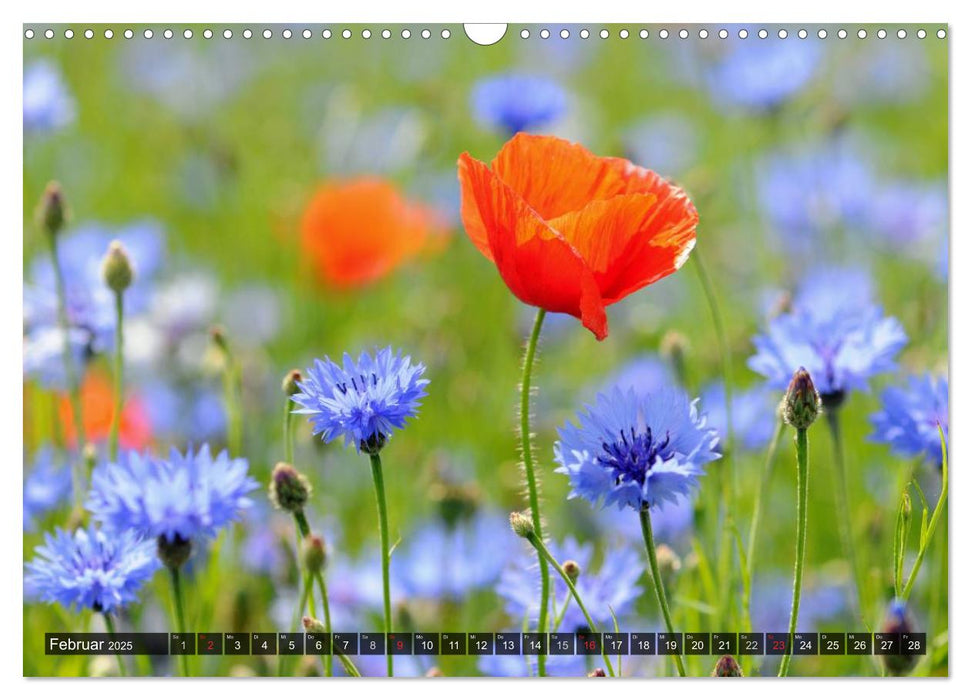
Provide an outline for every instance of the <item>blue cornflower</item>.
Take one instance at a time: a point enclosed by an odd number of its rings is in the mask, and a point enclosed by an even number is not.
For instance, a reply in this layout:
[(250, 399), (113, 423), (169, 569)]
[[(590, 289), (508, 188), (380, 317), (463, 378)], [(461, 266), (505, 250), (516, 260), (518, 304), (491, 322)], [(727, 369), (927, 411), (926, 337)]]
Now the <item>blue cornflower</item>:
[(773, 153), (759, 162), (756, 169), (756, 184), (758, 204), (775, 234), (789, 247), (801, 252), (810, 252), (817, 247), (824, 232), (865, 224), (872, 205), (875, 180), (863, 148), (852, 138), (840, 137), (802, 147), (795, 151), (787, 150)]
[(572, 488), (569, 498), (580, 496), (594, 504), (626, 506), (639, 511), (643, 508), (660, 506), (690, 492), (703, 472), (703, 465), (721, 456), (714, 450), (718, 440), (717, 432), (706, 427), (706, 418), (698, 412), (697, 403), (678, 391), (666, 390), (639, 396), (631, 389), (615, 388), (610, 394), (598, 394), (595, 406), (587, 405), (585, 413), (579, 413), (577, 424), (568, 423), (558, 431), (560, 438), (555, 447), (555, 459), (560, 466), (555, 471), (568, 475)]
[(522, 74), (504, 74), (480, 80), (473, 88), (471, 99), (473, 109), (477, 119), (488, 126), (505, 131), (508, 135), (544, 127), (557, 120), (567, 108), (567, 95), (557, 83), (547, 78)]
[(882, 395), (883, 408), (869, 418), (875, 429), (871, 439), (889, 444), (895, 454), (906, 457), (920, 455), (940, 465), (942, 459), (940, 439), (938, 424), (942, 429), (947, 443), (949, 423), (949, 393), (947, 376), (937, 377), (928, 375), (910, 377), (906, 388), (892, 387), (886, 389)]
[(23, 126), (25, 133), (34, 132), (51, 132), (64, 127), (74, 121), (76, 111), (74, 99), (71, 95), (58, 68), (52, 63), (46, 60), (38, 60), (25, 68), (23, 78)]
[(516, 540), (508, 525), (508, 516), (492, 512), (481, 512), (450, 527), (437, 520), (422, 526), (406, 539), (406, 543), (395, 551), (393, 573), (405, 595), (410, 598), (437, 598), (445, 596), (459, 598), (474, 590), (483, 589), (495, 583), (514, 552)]
[(739, 40), (734, 47), (707, 71), (706, 84), (710, 93), (716, 101), (755, 110), (771, 110), (800, 91), (816, 75), (822, 53), (818, 44), (812, 42), (784, 40), (769, 38), (756, 40)]
[(35, 454), (32, 466), (24, 476), (23, 493), (23, 528), (25, 532), (33, 531), (39, 519), (65, 502), (71, 492), (72, 480), (70, 468), (64, 463), (55, 460), (55, 452), (49, 447), (43, 447)]
[[(777, 410), (781, 395), (763, 384), (746, 390), (735, 390), (732, 395), (732, 415), (733, 431), (737, 446), (747, 450), (758, 450), (766, 446), (771, 439), (776, 421)], [(726, 434), (727, 422), (724, 383), (716, 382), (704, 390), (701, 395), (702, 404), (706, 407), (708, 425), (722, 435)]]
[(949, 213), (947, 182), (912, 182), (900, 180), (882, 185), (872, 196), (865, 221), (868, 230), (877, 241), (887, 244), (897, 252), (912, 257), (924, 256), (929, 258), (936, 249), (934, 244), (947, 237)]
[(252, 503), (246, 494), (259, 486), (248, 474), (248, 460), (230, 457), (225, 450), (212, 458), (208, 444), (203, 446), (194, 454), (191, 449), (184, 455), (173, 449), (168, 460), (132, 451), (118, 462), (101, 464), (92, 474), (92, 486), (86, 506), (96, 519), (115, 530), (133, 529), (147, 537), (163, 537), (170, 542), (214, 535), (217, 530), (235, 520)]
[(45, 544), (36, 548), (36, 559), (26, 564), (25, 595), (45, 601), (77, 609), (88, 608), (97, 612), (110, 612), (137, 600), (137, 591), (153, 574), (159, 565), (155, 555), (155, 543), (141, 538), (131, 530), (108, 533), (92, 527), (79, 529), (72, 534), (58, 528), (54, 533), (45, 535)]
[(358, 451), (377, 452), (391, 436), (393, 430), (403, 428), (407, 419), (416, 415), (429, 380), (421, 378), (426, 368), (422, 363), (412, 364), (411, 358), (387, 347), (376, 352), (374, 357), (363, 351), (356, 361), (345, 353), (342, 366), (325, 357), (323, 361), (315, 359), (314, 366), (306, 371), (304, 381), (298, 383), (301, 392), (293, 395), (292, 400), (302, 407), (293, 413), (308, 415), (315, 435), (320, 435), (323, 442), (330, 442), (340, 436), (344, 437), (345, 445), (353, 444)]
[[(599, 569), (592, 570), (593, 547), (590, 543), (581, 545), (570, 536), (561, 543), (551, 542), (547, 547), (559, 563), (571, 560), (579, 564), (580, 574), (575, 585), (594, 623), (601, 629), (612, 628), (614, 614), (620, 619), (631, 610), (642, 590), (638, 583), (645, 569), (639, 550), (633, 547), (624, 547), (605, 551)], [(527, 617), (533, 625), (538, 618), (540, 581), (534, 553), (520, 548), (520, 553), (502, 575), (495, 591), (504, 599), (507, 613), (518, 622)], [(555, 631), (574, 632), (587, 629), (586, 621), (562, 578), (554, 577), (551, 603), (563, 620)]]
[(757, 351), (748, 361), (749, 367), (767, 378), (772, 388), (784, 391), (797, 368), (804, 367), (808, 370), (819, 393), (830, 406), (838, 405), (848, 391), (867, 388), (869, 377), (894, 369), (896, 356), (907, 342), (906, 334), (897, 319), (883, 315), (882, 308), (872, 302), (872, 290), (867, 274), (853, 268), (832, 267), (816, 270), (808, 275), (794, 298), (791, 311), (769, 321), (765, 333), (752, 339)]
[(153, 435), (172, 439), (179, 438), (202, 442), (224, 435), (226, 426), (225, 404), (219, 391), (205, 386), (183, 387), (163, 379), (154, 378), (138, 386), (138, 394), (146, 408)]

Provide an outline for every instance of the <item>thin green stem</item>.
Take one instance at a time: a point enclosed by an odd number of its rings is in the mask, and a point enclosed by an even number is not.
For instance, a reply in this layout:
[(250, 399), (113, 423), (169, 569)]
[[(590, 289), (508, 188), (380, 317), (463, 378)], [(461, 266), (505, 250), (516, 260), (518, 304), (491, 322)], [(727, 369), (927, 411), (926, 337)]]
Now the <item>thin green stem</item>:
[[(116, 633), (114, 624), (110, 616), (107, 612), (103, 612), (103, 616), (108, 633), (113, 637)], [(119, 676), (124, 677), (128, 675), (120, 652), (116, 657), (119, 669)]]
[[(722, 480), (722, 523), (720, 529), (718, 575), (724, 592), (733, 591), (735, 586), (732, 558), (731, 533), (734, 527), (736, 490), (734, 463), (733, 386), (731, 356), (723, 319), (718, 302), (718, 296), (698, 250), (694, 249), (691, 257), (705, 297), (719, 349), (721, 359), (725, 401), (726, 434), (722, 444), (724, 458), (723, 465), (720, 471)], [(725, 608), (734, 601), (735, 596), (731, 594), (723, 595), (723, 602), (720, 606), (720, 616), (725, 617)]]
[[(657, 560), (656, 551), (649, 509), (645, 507), (640, 510), (640, 519), (643, 537), (649, 560), (656, 597), (664, 619), (667, 631), (673, 634), (674, 628)], [(686, 673), (684, 663), (679, 653), (673, 657), (680, 676), (685, 677)]]
[(854, 595), (851, 599), (856, 617), (865, 621), (864, 583), (855, 548), (849, 502), (848, 488), (838, 408), (824, 411), (831, 438), (836, 476), (835, 490), (837, 506), (837, 524), (844, 552), (851, 571), (851, 578), (854, 589)]
[(754, 564), (762, 515), (765, 508), (765, 501), (768, 494), (779, 444), (782, 436), (785, 431), (785, 422), (779, 417), (777, 425), (767, 449), (760, 480), (756, 483), (756, 490), (755, 505), (749, 531), (748, 544), (746, 552), (745, 599), (744, 599), (746, 630), (751, 632), (751, 586), (754, 576)]
[[(56, 235), (49, 235), (50, 251), (56, 286), (58, 324), (63, 337), (62, 355), (77, 443), (78, 453), (82, 452), (87, 442), (79, 380), (70, 346), (70, 328), (67, 310), (67, 302), (66, 287), (57, 251)], [(73, 486), (75, 505), (79, 509), (83, 501), (87, 476), (84, 473), (83, 460), (79, 457), (72, 462)]]
[[(520, 390), (520, 428), (521, 450), (532, 522), (537, 538), (543, 542), (542, 520), (540, 510), (540, 502), (532, 449), (532, 436), (530, 424), (530, 409), (532, 372), (541, 331), (546, 312), (544, 309), (538, 309), (530, 336), (526, 345)], [(542, 555), (538, 554), (541, 582), (540, 601), (538, 621), (538, 631), (542, 633), (547, 631), (548, 623), (550, 588), (550, 579), (547, 561)], [(540, 654), (537, 658), (537, 671), (539, 676), (546, 676), (546, 657)]]
[(284, 444), (284, 461), (288, 464), (293, 464), (294, 455), (292, 410), (292, 405), (289, 395), (285, 400), (283, 428)]
[[(385, 629), (386, 636), (393, 632), (390, 589), (390, 549), (387, 508), (382, 469), (382, 464), (379, 453), (371, 453), (370, 460), (377, 504), (381, 546), (383, 596)], [(387, 671), (389, 677), (393, 677), (393, 657), (390, 653), (390, 649), (386, 649)]]
[[(573, 597), (581, 611), (589, 628), (592, 633), (597, 633), (597, 627), (588, 612), (572, 580), (566, 573), (549, 551), (545, 545), (535, 534), (530, 534), (527, 538), (539, 555), (553, 567), (562, 578), (568, 587)], [(602, 648), (602, 655), (610, 675), (615, 676), (614, 670), (606, 650)]]
[(788, 640), (785, 653), (780, 666), (779, 677), (787, 677), (791, 661), (792, 646), (797, 626), (807, 540), (808, 518), (808, 483), (809, 463), (808, 430), (797, 428), (796, 435), (797, 478), (797, 545)]
[[(332, 631), (329, 604), (327, 589), (322, 572), (316, 572), (315, 575), (320, 591), (324, 618), (323, 620), (328, 636)], [(325, 677), (333, 677), (333, 672), (332, 655), (327, 655), (324, 657)]]
[(114, 367), (114, 408), (109, 439), (109, 456), (112, 461), (117, 460), (121, 420), (124, 401), (123, 366), (123, 344), (124, 336), (123, 332), (124, 304), (122, 292), (114, 292), (116, 317)]
[[(178, 632), (184, 636), (186, 633), (186, 628), (180, 572), (177, 567), (168, 567), (169, 569), (174, 602), (176, 620)], [(190, 677), (188, 656), (183, 654), (180, 657), (183, 677)]]

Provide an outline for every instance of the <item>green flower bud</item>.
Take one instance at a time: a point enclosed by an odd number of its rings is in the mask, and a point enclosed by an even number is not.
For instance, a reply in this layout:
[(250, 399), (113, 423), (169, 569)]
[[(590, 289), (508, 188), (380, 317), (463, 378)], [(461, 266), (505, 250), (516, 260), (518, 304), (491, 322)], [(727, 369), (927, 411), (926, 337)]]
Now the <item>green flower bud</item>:
[(209, 331), (210, 336), (215, 346), (227, 357), (230, 355), (230, 350), (228, 338), (224, 327), (218, 324), (211, 327)]
[(62, 228), (67, 218), (67, 210), (60, 184), (52, 181), (46, 186), (45, 191), (36, 209), (35, 217), (37, 226), (50, 236), (55, 237)]
[(577, 562), (573, 560), (568, 560), (562, 564), (563, 570), (571, 581), (575, 585), (581, 573), (581, 568)]
[(269, 498), (276, 508), (290, 512), (302, 511), (310, 496), (312, 489), (308, 480), (291, 465), (281, 462), (274, 467), (269, 485)]
[(515, 534), (524, 538), (528, 538), (535, 535), (535, 529), (529, 514), (525, 512), (514, 512), (510, 514), (510, 525)]
[(303, 539), (301, 555), (303, 565), (306, 570), (313, 572), (322, 571), (326, 563), (326, 549), (323, 537), (319, 535), (311, 534)]
[(459, 485), (442, 482), (436, 482), (430, 487), (429, 496), (431, 500), (437, 504), (439, 515), (446, 525), (451, 528), (457, 526), (461, 521), (471, 519), (478, 509), (481, 495), (477, 487), (473, 485)]
[(291, 369), (285, 376), (282, 382), (282, 389), (285, 395), (289, 397), (299, 392), (298, 382), (302, 381), (302, 375), (299, 369)]
[(107, 252), (102, 262), (102, 276), (107, 286), (113, 291), (120, 294), (132, 284), (135, 276), (135, 272), (130, 259), (123, 245), (115, 239), (110, 244)]
[(783, 416), (786, 423), (797, 429), (805, 430), (815, 421), (821, 411), (821, 399), (808, 372), (802, 367), (794, 373), (785, 396), (783, 410)]
[(179, 535), (175, 535), (174, 539), (170, 540), (164, 535), (160, 535), (157, 541), (157, 555), (160, 561), (166, 566), (171, 569), (179, 569), (189, 558), (192, 551), (192, 545), (190, 540), (183, 538)]
[(732, 655), (723, 655), (718, 661), (711, 674), (712, 677), (743, 677), (743, 673), (739, 665)]

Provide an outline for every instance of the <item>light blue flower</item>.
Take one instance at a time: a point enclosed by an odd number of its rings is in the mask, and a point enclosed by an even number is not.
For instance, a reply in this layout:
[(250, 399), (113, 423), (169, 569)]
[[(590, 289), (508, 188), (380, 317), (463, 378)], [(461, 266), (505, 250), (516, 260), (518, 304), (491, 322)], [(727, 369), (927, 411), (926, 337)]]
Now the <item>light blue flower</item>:
[(72, 123), (76, 113), (75, 102), (57, 66), (46, 59), (36, 60), (25, 68), (23, 78), (23, 126), (25, 133), (35, 132), (39, 133), (56, 131)]
[(299, 407), (294, 413), (307, 415), (313, 427), (313, 433), (327, 443), (342, 436), (346, 445), (354, 445), (357, 450), (373, 451), (380, 448), (391, 436), (394, 430), (403, 428), (407, 419), (415, 416), (429, 380), (421, 378), (426, 368), (422, 363), (412, 364), (411, 358), (386, 347), (372, 355), (363, 351), (356, 361), (345, 353), (342, 367), (327, 358), (316, 360), (313, 367), (308, 369), (299, 385), (300, 391), (291, 398)]
[(596, 505), (626, 507), (639, 511), (645, 507), (659, 507), (689, 493), (704, 472), (703, 466), (721, 456), (715, 450), (718, 434), (707, 427), (705, 417), (698, 412), (697, 401), (690, 401), (681, 391), (669, 390), (639, 397), (632, 389), (615, 388), (610, 394), (598, 394), (596, 403), (579, 414), (577, 424), (568, 423), (558, 431), (560, 437), (555, 446), (556, 472), (569, 476), (572, 489), (569, 498), (581, 497)]
[(775, 108), (802, 90), (816, 74), (822, 57), (821, 45), (813, 41), (782, 40), (771, 36), (765, 39), (756, 38), (753, 31), (748, 39), (735, 39), (733, 47), (709, 68), (706, 74), (706, 86), (717, 103), (738, 106), (752, 110), (765, 111)]
[[(777, 408), (782, 396), (779, 392), (775, 392), (763, 384), (746, 390), (734, 389), (732, 396), (732, 417), (734, 438), (738, 447), (752, 451), (760, 450), (768, 444), (773, 434), (777, 419)], [(716, 382), (702, 392), (701, 400), (706, 409), (708, 420), (708, 425), (722, 435), (726, 435), (727, 423), (724, 382)]]
[(888, 387), (882, 394), (882, 409), (869, 417), (874, 429), (872, 440), (888, 444), (894, 453), (903, 457), (922, 456), (932, 462), (940, 464), (942, 460), (940, 436), (938, 430), (939, 425), (943, 430), (946, 444), (949, 437), (949, 401), (948, 380), (946, 376), (937, 377), (928, 374), (909, 377), (906, 388)]
[(865, 224), (875, 240), (890, 247), (899, 254), (917, 257), (921, 254), (928, 256), (936, 250), (936, 244), (947, 237), (949, 218), (949, 202), (946, 182), (915, 182), (898, 180), (881, 185), (873, 194), (867, 211)]
[(71, 492), (72, 486), (71, 470), (65, 462), (56, 459), (54, 449), (45, 446), (38, 450), (34, 457), (31, 467), (24, 475), (23, 494), (23, 528), (25, 532), (33, 532), (38, 522), (48, 513), (58, 508), (66, 502)]
[(91, 527), (75, 531), (73, 535), (59, 529), (45, 535), (45, 544), (36, 548), (36, 558), (26, 565), (27, 573), (24, 580), (25, 596), (79, 610), (86, 608), (99, 612), (111, 612), (137, 600), (137, 591), (154, 573), (159, 565), (155, 555), (156, 543), (142, 539), (131, 530), (109, 533)]
[(259, 486), (248, 474), (248, 462), (241, 458), (230, 458), (225, 450), (212, 458), (208, 445), (203, 445), (196, 453), (190, 450), (183, 454), (173, 449), (168, 460), (131, 451), (117, 462), (99, 465), (92, 474), (90, 494), (86, 505), (96, 520), (117, 531), (131, 528), (147, 537), (164, 537), (170, 541), (214, 536), (217, 530), (236, 520), (252, 502), (245, 495)]
[(481, 80), (473, 88), (471, 99), (473, 111), (477, 119), (485, 125), (504, 131), (508, 135), (546, 127), (557, 120), (567, 108), (567, 96), (561, 87), (550, 79), (538, 76), (512, 73), (495, 76)]
[(512, 553), (516, 551), (516, 539), (508, 525), (508, 516), (492, 512), (481, 512), (450, 527), (437, 520), (423, 525), (405, 539), (404, 544), (395, 551), (393, 571), (406, 597), (429, 598), (451, 597), (458, 600), (472, 591), (487, 588), (496, 582)]
[(850, 391), (867, 389), (870, 377), (895, 369), (895, 357), (908, 341), (899, 320), (884, 315), (881, 307), (872, 302), (872, 290), (868, 276), (860, 270), (853, 268), (829, 267), (816, 270), (807, 275), (792, 303), (792, 310), (769, 321), (765, 332), (752, 339), (757, 353), (748, 360), (749, 367), (767, 378), (770, 387), (784, 391), (797, 368), (806, 367), (825, 403), (829, 399), (837, 403)]
[[(571, 537), (567, 537), (562, 543), (552, 542), (548, 544), (549, 551), (561, 565), (570, 559), (580, 566), (580, 574), (575, 585), (593, 621), (600, 630), (613, 629), (613, 615), (620, 619), (631, 611), (642, 589), (638, 583), (645, 570), (640, 550), (633, 547), (614, 548), (605, 552), (598, 568), (593, 568), (594, 552), (592, 544), (581, 544)], [(517, 624), (527, 618), (534, 626), (538, 618), (540, 579), (534, 551), (520, 547), (518, 555), (503, 573), (495, 590), (504, 601), (506, 611)], [(550, 631), (573, 632), (589, 629), (586, 620), (561, 577), (554, 572), (551, 599), (551, 613), (555, 609), (557, 617), (562, 617), (561, 625)]]
[(827, 232), (865, 224), (870, 213), (876, 181), (862, 148), (851, 138), (841, 137), (791, 150), (778, 151), (760, 160), (756, 166), (756, 197), (774, 236), (789, 248), (801, 252), (810, 252), (820, 245), (821, 237)]

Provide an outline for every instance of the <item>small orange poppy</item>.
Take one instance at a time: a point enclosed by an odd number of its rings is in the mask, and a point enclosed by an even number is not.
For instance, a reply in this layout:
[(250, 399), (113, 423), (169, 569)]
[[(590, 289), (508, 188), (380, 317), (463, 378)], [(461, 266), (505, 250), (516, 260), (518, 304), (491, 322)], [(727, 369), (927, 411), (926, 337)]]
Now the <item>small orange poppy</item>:
[(302, 244), (323, 280), (335, 287), (348, 288), (366, 285), (388, 274), (406, 261), (443, 240), (444, 229), (434, 209), (406, 200), (391, 183), (371, 176), (351, 180), (327, 182), (319, 187), (306, 208), (302, 222)]
[[(114, 397), (112, 383), (100, 372), (88, 372), (81, 387), (82, 407), (86, 437), (89, 442), (94, 443), (106, 440), (109, 436), (114, 410)], [(139, 398), (133, 396), (127, 398), (124, 405), (119, 430), (119, 442), (123, 448), (141, 450), (151, 442), (151, 428), (146, 409)], [(59, 414), (67, 445), (76, 445), (77, 439), (71, 403), (68, 397), (63, 396), (60, 403)]]
[(597, 157), (582, 146), (558, 138), (519, 133), (505, 144), (489, 167), (464, 152), (459, 158), (458, 173), (462, 194), (461, 215), (468, 236), (484, 256), (495, 263), (508, 288), (524, 303), (577, 317), (600, 341), (609, 334), (605, 307), (680, 269), (694, 246), (698, 214), (686, 194), (655, 173), (623, 159)]

